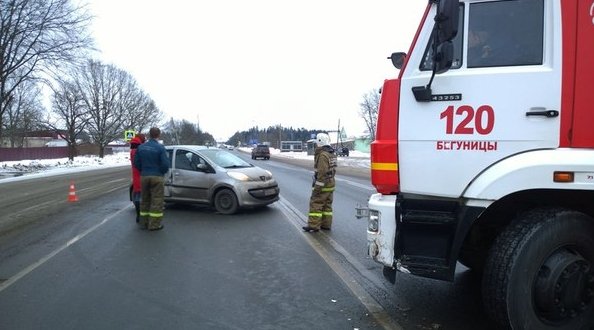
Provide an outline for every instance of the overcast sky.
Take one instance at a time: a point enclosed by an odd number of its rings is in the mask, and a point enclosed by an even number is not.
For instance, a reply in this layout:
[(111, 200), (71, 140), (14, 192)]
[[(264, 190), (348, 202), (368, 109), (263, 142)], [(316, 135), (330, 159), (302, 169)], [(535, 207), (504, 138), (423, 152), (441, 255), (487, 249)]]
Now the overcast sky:
[(210, 133), (218, 140), (225, 140), (237, 131), (279, 125), (296, 128), (334, 130), (341, 123), (348, 135), (360, 134), (366, 127), (358, 114), (363, 95), (381, 86), (384, 79), (395, 77), (398, 72), (386, 58), (394, 51), (407, 51), (428, 0), (210, 0), (87, 0), (95, 17), (92, 29), (102, 61), (115, 65), (131, 74), (167, 116), (199, 123), (202, 130)]

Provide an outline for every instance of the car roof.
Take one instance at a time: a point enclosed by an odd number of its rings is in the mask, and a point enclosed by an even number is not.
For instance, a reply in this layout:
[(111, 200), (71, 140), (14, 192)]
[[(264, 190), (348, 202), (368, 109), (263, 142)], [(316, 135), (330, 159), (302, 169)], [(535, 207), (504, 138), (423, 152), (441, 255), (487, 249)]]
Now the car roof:
[(219, 148), (211, 146), (199, 145), (169, 145), (164, 147), (167, 149), (182, 148), (184, 149), (193, 150), (215, 149), (220, 150), (223, 150)]

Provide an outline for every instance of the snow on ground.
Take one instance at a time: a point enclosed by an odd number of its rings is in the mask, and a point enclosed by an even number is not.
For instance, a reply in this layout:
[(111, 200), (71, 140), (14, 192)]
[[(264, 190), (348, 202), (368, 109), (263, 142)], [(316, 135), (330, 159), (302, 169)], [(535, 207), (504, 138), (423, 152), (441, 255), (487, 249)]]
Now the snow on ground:
[(85, 171), (92, 169), (119, 166), (130, 166), (129, 152), (122, 152), (111, 155), (107, 155), (102, 159), (96, 156), (83, 156), (75, 157), (73, 161), (69, 161), (68, 158), (33, 160), (27, 160), (0, 162), (0, 183), (25, 179), (29, 178)]
[[(111, 155), (107, 155), (102, 159), (96, 156), (83, 156), (75, 157), (73, 161), (69, 161), (67, 158), (40, 160), (27, 160), (0, 162), (0, 183), (14, 181), (29, 178), (85, 171), (91, 169), (120, 166), (130, 166), (129, 152), (121, 152)], [(363, 153), (356, 151), (351, 151), (349, 157), (339, 157), (338, 162), (340, 166), (362, 167), (366, 168), (370, 168), (370, 158), (368, 153)], [(275, 157), (281, 157), (312, 160), (313, 165), (313, 155), (307, 155), (307, 152), (281, 152), (277, 149), (271, 148), (271, 154)], [(239, 151), (251, 153), (251, 148), (239, 148)]]

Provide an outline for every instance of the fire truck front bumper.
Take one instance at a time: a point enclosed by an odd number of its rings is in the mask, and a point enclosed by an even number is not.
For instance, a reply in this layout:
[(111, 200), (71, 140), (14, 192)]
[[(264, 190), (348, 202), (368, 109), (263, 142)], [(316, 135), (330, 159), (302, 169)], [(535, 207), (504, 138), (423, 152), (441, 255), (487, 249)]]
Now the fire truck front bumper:
[(394, 259), (394, 248), (397, 225), (395, 210), (396, 200), (397, 196), (393, 195), (383, 195), (378, 193), (372, 195), (369, 200), (367, 208), (356, 207), (357, 218), (362, 218), (367, 219), (368, 224), (367, 229), (367, 239), (368, 255), (375, 261), (382, 264), (386, 267), (392, 268), (396, 267)]

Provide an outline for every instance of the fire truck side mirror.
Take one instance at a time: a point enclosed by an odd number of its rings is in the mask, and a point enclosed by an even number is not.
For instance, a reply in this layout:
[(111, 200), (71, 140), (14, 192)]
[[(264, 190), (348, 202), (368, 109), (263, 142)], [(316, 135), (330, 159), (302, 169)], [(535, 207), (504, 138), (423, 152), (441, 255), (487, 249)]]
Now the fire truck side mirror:
[(437, 11), (435, 18), (438, 39), (436, 40), (437, 44), (441, 44), (446, 41), (450, 41), (456, 36), (458, 27), (459, 13), (459, 0), (440, 0), (438, 4)]
[(392, 63), (397, 69), (401, 69), (403, 67), (404, 61), (406, 57), (406, 53), (402, 52), (394, 52), (396, 53), (392, 53), (390, 57), (387, 58), (390, 59), (391, 59)]
[(447, 71), (451, 68), (453, 61), (453, 46), (451, 41), (445, 41), (438, 45), (434, 56), (435, 70), (434, 68), (435, 74), (439, 74), (443, 73)]
[(421, 102), (430, 102), (432, 98), (431, 84), (433, 80), (434, 75), (443, 73), (447, 71), (451, 68), (453, 61), (453, 46), (451, 41), (445, 41), (438, 45), (437, 45), (433, 60), (434, 65), (431, 80), (427, 86), (416, 86), (411, 89), (415, 97), (416, 101)]
[(457, 34), (459, 19), (459, 10), (460, 12), (459, 0), (439, 0), (437, 3), (437, 11), (434, 19), (435, 23), (433, 33), (433, 70), (431, 78), (429, 82), (426, 86), (416, 86), (411, 89), (417, 102), (430, 102), (432, 98), (432, 92), (431, 87), (435, 74), (443, 73), (449, 70), (453, 62), (453, 46), (451, 41)]

